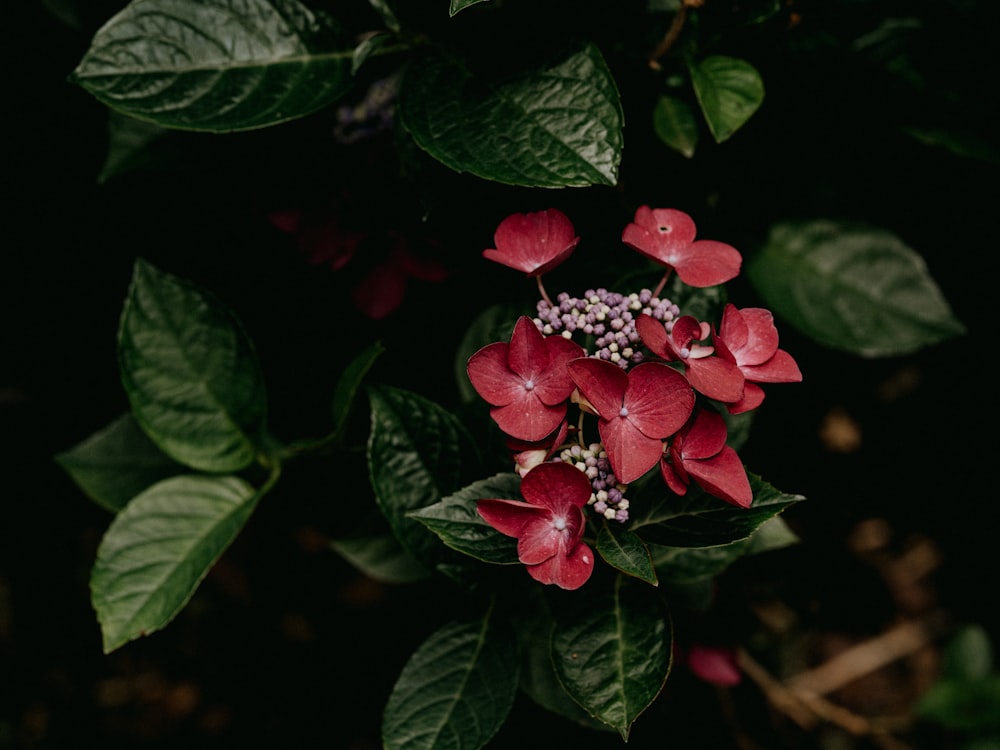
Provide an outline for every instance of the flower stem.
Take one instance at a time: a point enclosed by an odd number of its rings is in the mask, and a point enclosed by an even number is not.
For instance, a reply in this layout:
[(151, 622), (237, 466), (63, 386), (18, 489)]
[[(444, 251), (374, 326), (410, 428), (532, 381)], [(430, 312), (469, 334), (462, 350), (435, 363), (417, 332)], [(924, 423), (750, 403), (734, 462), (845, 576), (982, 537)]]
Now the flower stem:
[(543, 299), (550, 307), (554, 307), (552, 302), (548, 295), (542, 282), (542, 275), (540, 274), (535, 277), (538, 288), (541, 295)]
[(664, 275), (655, 289), (653, 290), (652, 295), (654, 297), (659, 297), (659, 295), (662, 291), (672, 272), (672, 268), (668, 267)]

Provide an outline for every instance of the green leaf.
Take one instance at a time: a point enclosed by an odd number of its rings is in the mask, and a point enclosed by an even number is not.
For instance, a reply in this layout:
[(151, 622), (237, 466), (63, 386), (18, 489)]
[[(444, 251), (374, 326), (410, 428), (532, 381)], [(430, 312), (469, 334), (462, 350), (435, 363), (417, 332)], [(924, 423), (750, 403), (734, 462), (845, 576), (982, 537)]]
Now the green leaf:
[(508, 628), (494, 622), (489, 612), (481, 621), (468, 623), (454, 622), (443, 627), (428, 638), (409, 659), (394, 687), (383, 714), (382, 735), (385, 750), (477, 750), (485, 746), (505, 721), (513, 704), (518, 682), (518, 658), (516, 640)]
[(449, 14), (452, 18), (459, 12), (464, 9), (471, 6), (486, 1), (484, 0), (451, 0), (450, 5)]
[(355, 49), (351, 61), (351, 67), (350, 71), (352, 75), (356, 75), (366, 60), (379, 49), (391, 40), (395, 39), (394, 35), (387, 33), (376, 33), (364, 39)]
[(338, 381), (332, 398), (331, 409), (334, 427), (333, 434), (338, 436), (345, 427), (358, 391), (364, 378), (378, 358), (385, 350), (381, 342), (376, 341), (359, 354), (347, 365)]
[(622, 572), (656, 586), (657, 579), (650, 553), (643, 541), (635, 534), (617, 523), (605, 523), (600, 527), (595, 548), (605, 561)]
[(369, 0), (369, 3), (372, 7), (379, 15), (386, 26), (390, 31), (397, 33), (401, 31), (401, 26), (395, 14), (388, 3), (384, 0)]
[(709, 129), (717, 143), (727, 140), (758, 110), (764, 100), (764, 89), (762, 80), (757, 70), (744, 60), (723, 56), (711, 56), (689, 67), (693, 87)]
[(152, 123), (139, 120), (111, 111), (108, 120), (108, 132), (109, 136), (108, 151), (105, 161), (98, 175), (98, 183), (103, 184), (115, 176), (148, 166), (154, 166), (164, 163), (167, 158), (163, 149), (155, 149), (153, 145), (159, 145), (159, 140), (170, 131)]
[(372, 386), (368, 388), (372, 423), (368, 446), (368, 457), (370, 478), (378, 505), (398, 540), (420, 562), (432, 568), (439, 559), (441, 547), (439, 539), (417, 520), (407, 516), (408, 512), (433, 505), (460, 488), (465, 473), (478, 462), (471, 438), (461, 422), (437, 404), (410, 392), (386, 386)]
[(136, 497), (115, 517), (100, 543), (90, 581), (93, 604), (102, 630), (104, 652), (108, 653), (129, 641), (162, 628), (172, 620), (190, 599), (200, 582), (243, 527), (263, 493), (238, 477), (187, 475), (169, 478), (151, 487)]
[(827, 220), (806, 222), (783, 222), (772, 227), (764, 247), (750, 260), (745, 271), (750, 282), (773, 311), (819, 343), (866, 357), (901, 356), (965, 332), (965, 328), (954, 316), (921, 257), (897, 237), (884, 229)]
[(753, 555), (784, 548), (800, 543), (800, 539), (792, 530), (781, 516), (776, 516), (764, 522), (750, 538), (746, 553), (748, 555)]
[(562, 62), (507, 83), (487, 81), (457, 61), (430, 54), (412, 62), (405, 75), (399, 101), (401, 121), (421, 148), (451, 169), (502, 183), (530, 187), (616, 185), (623, 144), (623, 114), (615, 81), (597, 47), (590, 45)]
[(915, 712), (919, 716), (953, 730), (968, 732), (1000, 731), (1000, 674), (994, 673), (974, 680), (947, 678), (941, 679), (923, 694), (915, 706)]
[(468, 376), (467, 365), (472, 355), (481, 348), (492, 343), (509, 341), (514, 326), (519, 316), (524, 314), (523, 307), (511, 303), (499, 303), (486, 309), (476, 316), (466, 330), (456, 352), (454, 364), (455, 377), (462, 400), (467, 403), (481, 400), (479, 395), (472, 386)]
[(557, 623), (552, 635), (552, 656), (557, 676), (570, 695), (593, 716), (618, 730), (626, 742), (633, 722), (659, 695), (670, 671), (672, 652), (672, 636), (669, 614), (662, 600), (652, 588), (629, 584), (619, 575), (610, 591), (597, 592), (591, 588), (553, 608)]
[(682, 497), (674, 495), (658, 482), (649, 482), (641, 488), (638, 496), (631, 501), (630, 512), (643, 507), (646, 511), (632, 514), (630, 529), (638, 534), (644, 541), (670, 547), (716, 547), (748, 538), (764, 523), (804, 497), (782, 493), (753, 474), (748, 474), (754, 498), (751, 508), (739, 508), (707, 494), (694, 485), (690, 486), (686, 495)]
[(120, 373), (135, 418), (162, 451), (182, 464), (208, 472), (233, 472), (246, 467), (254, 460), (264, 425), (266, 402), (263, 378), (253, 347), (235, 316), (208, 293), (139, 259), (135, 264), (132, 281), (123, 312), (118, 339)]
[(968, 130), (912, 127), (903, 128), (903, 132), (925, 145), (941, 147), (956, 156), (978, 160), (994, 165), (1000, 165), (1000, 150), (995, 143), (979, 134)]
[(360, 572), (372, 579), (386, 583), (395, 584), (409, 583), (425, 579), (429, 576), (429, 572), (403, 548), (390, 532), (384, 534), (371, 536), (350, 536), (331, 541), (331, 548), (335, 551)]
[(55, 461), (64, 469), (87, 496), (109, 511), (118, 512), (135, 496), (151, 485), (170, 476), (184, 472), (187, 470), (164, 454), (149, 438), (130, 414), (126, 413), (69, 450), (55, 456)]
[(350, 67), (353, 50), (340, 42), (340, 26), (326, 17), (321, 19), (296, 0), (134, 0), (96, 32), (90, 47), (70, 78), (108, 106), (132, 116), (172, 128), (220, 132), (259, 128), (304, 116), (330, 104), (345, 92), (351, 83)]
[(519, 562), (516, 539), (502, 534), (486, 523), (476, 510), (476, 500), (490, 498), (522, 500), (520, 492), (520, 475), (510, 472), (477, 481), (446, 497), (439, 502), (407, 514), (411, 518), (415, 518), (440, 537), (445, 544), (453, 549), (489, 563), (514, 564)]
[(949, 677), (968, 680), (986, 677), (993, 671), (994, 662), (992, 645), (986, 630), (978, 625), (963, 626), (950, 640), (945, 650), (942, 669), (944, 674)]
[(664, 144), (689, 158), (694, 156), (699, 136), (698, 124), (692, 108), (685, 102), (675, 97), (661, 96), (654, 107), (653, 116), (653, 127), (656, 134)]

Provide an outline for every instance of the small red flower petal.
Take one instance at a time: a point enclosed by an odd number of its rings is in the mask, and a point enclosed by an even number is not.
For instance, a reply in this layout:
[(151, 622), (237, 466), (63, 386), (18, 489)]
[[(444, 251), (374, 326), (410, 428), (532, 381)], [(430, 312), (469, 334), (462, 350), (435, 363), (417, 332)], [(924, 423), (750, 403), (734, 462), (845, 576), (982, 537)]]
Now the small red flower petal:
[(554, 584), (566, 590), (575, 590), (584, 585), (591, 575), (594, 567), (594, 554), (588, 545), (580, 543), (568, 554), (564, 556), (557, 554), (540, 564), (527, 566), (528, 573), (536, 580), (544, 584)]
[(530, 276), (538, 276), (550, 270), (565, 260), (575, 248), (579, 241), (571, 222), (564, 214), (556, 209), (548, 209), (540, 212), (521, 214), (513, 214), (502, 221), (495, 232), (494, 237), (495, 248), (483, 250), (483, 257), (521, 271)]

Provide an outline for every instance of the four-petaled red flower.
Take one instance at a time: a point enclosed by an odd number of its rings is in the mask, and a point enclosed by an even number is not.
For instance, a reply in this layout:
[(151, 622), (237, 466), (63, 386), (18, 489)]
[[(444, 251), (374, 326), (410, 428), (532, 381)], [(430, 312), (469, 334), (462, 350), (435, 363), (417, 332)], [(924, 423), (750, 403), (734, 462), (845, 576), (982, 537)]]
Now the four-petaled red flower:
[(694, 287), (706, 287), (721, 284), (738, 276), (742, 260), (739, 251), (725, 243), (709, 240), (695, 240), (696, 228), (690, 216), (676, 209), (651, 209), (647, 206), (640, 206), (635, 215), (634, 222), (627, 225), (623, 232), (622, 241), (658, 263), (674, 269), (685, 284)]
[(692, 479), (708, 493), (737, 506), (747, 508), (752, 504), (752, 491), (743, 465), (735, 451), (726, 444), (727, 431), (724, 419), (717, 412), (701, 409), (671, 440), (669, 448), (660, 461), (661, 474), (668, 487), (679, 495), (684, 495)]
[(594, 555), (589, 546), (581, 541), (586, 521), (583, 510), (592, 493), (590, 482), (582, 472), (569, 463), (541, 463), (526, 474), (521, 481), (521, 492), (526, 502), (503, 499), (482, 499), (477, 502), (477, 511), (491, 526), (501, 533), (518, 539), (518, 557), (533, 578), (544, 584), (554, 584), (565, 589), (578, 589), (590, 578), (594, 563)]
[(668, 360), (683, 363), (685, 374), (693, 388), (709, 398), (725, 402), (737, 402), (743, 397), (744, 377), (734, 362), (728, 359), (714, 356), (714, 347), (697, 343), (709, 338), (711, 333), (709, 324), (700, 322), (691, 316), (684, 316), (674, 321), (669, 335), (663, 323), (646, 314), (642, 314), (636, 320), (636, 330), (644, 344), (655, 354)]
[(539, 276), (563, 262), (577, 246), (579, 239), (569, 218), (557, 209), (548, 209), (540, 212), (510, 215), (501, 222), (494, 234), (495, 248), (484, 250), (482, 254), (486, 258), (523, 272), (529, 276)]
[(576, 386), (565, 368), (568, 362), (585, 354), (583, 348), (562, 336), (545, 337), (530, 318), (522, 315), (515, 325), (509, 344), (501, 342), (488, 345), (475, 353), (468, 362), (467, 371), (473, 387), (492, 406), (491, 415), (503, 432), (516, 439), (533, 442), (542, 440), (557, 428), (566, 415), (568, 399)]
[(778, 334), (771, 311), (760, 308), (738, 308), (728, 303), (724, 310), (718, 335), (713, 335), (713, 342), (720, 357), (731, 360), (736, 364), (746, 380), (743, 398), (734, 403), (727, 404), (728, 412), (738, 414), (757, 408), (764, 399), (764, 391), (757, 383), (801, 382), (802, 375), (793, 357), (778, 347)]
[(581, 394), (599, 416), (598, 429), (617, 481), (627, 484), (636, 480), (658, 463), (663, 451), (662, 441), (677, 431), (688, 419), (694, 406), (695, 394), (683, 375), (665, 364), (652, 362), (639, 364), (626, 372), (610, 362), (593, 358), (580, 358), (570, 362), (567, 367)]

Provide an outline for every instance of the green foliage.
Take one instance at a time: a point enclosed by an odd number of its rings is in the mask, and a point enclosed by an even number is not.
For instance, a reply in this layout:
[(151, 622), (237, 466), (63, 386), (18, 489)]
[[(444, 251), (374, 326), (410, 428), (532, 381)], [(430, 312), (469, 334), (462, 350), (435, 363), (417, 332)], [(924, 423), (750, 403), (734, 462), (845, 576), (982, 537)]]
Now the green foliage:
[(764, 89), (761, 77), (755, 68), (744, 60), (717, 55), (710, 57), (690, 66), (691, 79), (700, 107), (714, 139), (720, 143), (729, 139), (760, 107), (764, 98)]

